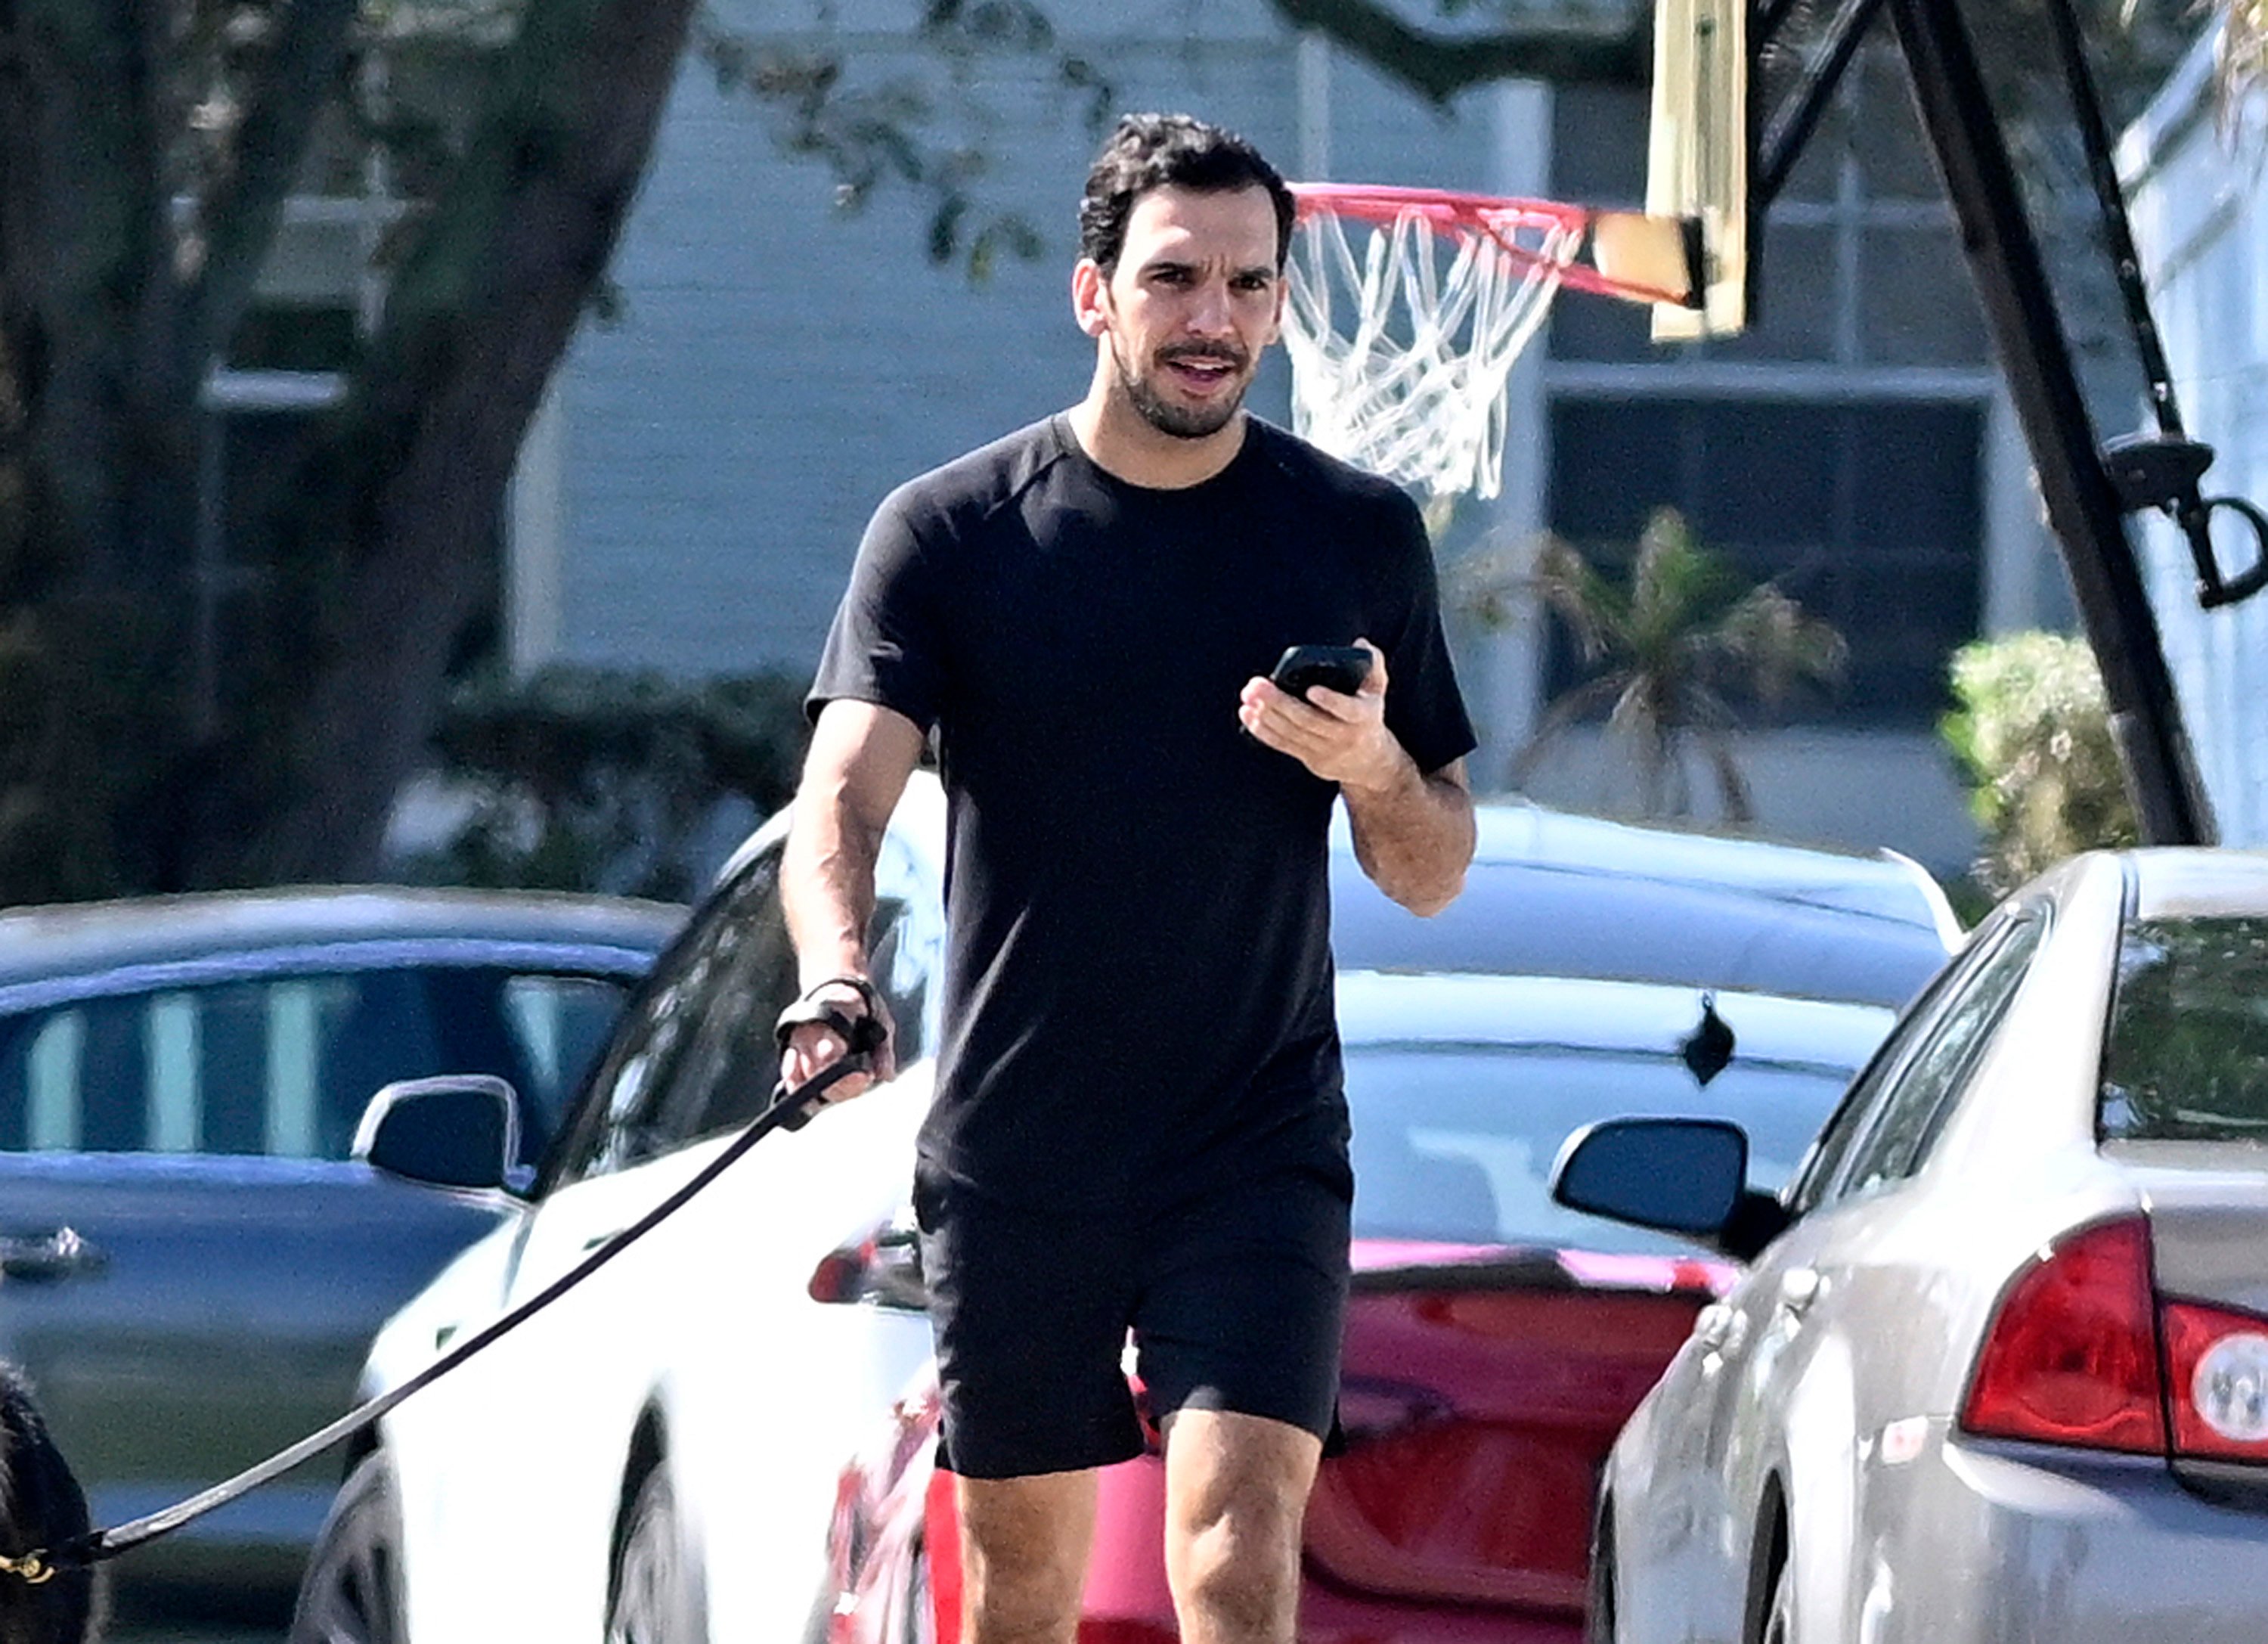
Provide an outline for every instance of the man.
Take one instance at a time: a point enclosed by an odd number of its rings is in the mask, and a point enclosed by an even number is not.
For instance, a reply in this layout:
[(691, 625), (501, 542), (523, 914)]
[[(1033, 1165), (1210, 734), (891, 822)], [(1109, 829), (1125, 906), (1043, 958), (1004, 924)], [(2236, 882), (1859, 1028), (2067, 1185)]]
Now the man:
[[(1414, 505), (1390, 484), (1336, 462), (1241, 409), (1262, 353), (1278, 334), (1293, 201), (1278, 176), (1247, 143), (1184, 116), (1124, 120), (1089, 175), (1071, 299), (1097, 363), (1079, 405), (900, 488), (870, 525), (812, 691), (816, 721), (783, 874), (807, 1003), (839, 1015), (794, 1028), (785, 1070), (798, 1082), (843, 1054), (843, 1028), (881, 1007), (864, 979), (875, 855), (889, 815), (932, 726), (948, 797), (948, 945), (943, 1038), (914, 1191), (939, 1352), (946, 1456), (959, 1479), (968, 1644), (1070, 1644), (1091, 1539), (1095, 1469), (1139, 1454), (1145, 1440), (1120, 1363), (1130, 1329), (1151, 1414), (1165, 1432), (1168, 1575), (1188, 1644), (1285, 1644), (1293, 1631), (1300, 1517), (1335, 1404), (1351, 1189), (1327, 940), (1326, 829), (1334, 795), (1344, 795), (1363, 868), (1397, 901), (1430, 914), (1458, 893), (1474, 837), (1462, 762), (1474, 743), (1441, 638), (1429, 548)], [(1373, 663), (1359, 694), (1291, 697), (1261, 677), (1289, 644), (1360, 641)]]

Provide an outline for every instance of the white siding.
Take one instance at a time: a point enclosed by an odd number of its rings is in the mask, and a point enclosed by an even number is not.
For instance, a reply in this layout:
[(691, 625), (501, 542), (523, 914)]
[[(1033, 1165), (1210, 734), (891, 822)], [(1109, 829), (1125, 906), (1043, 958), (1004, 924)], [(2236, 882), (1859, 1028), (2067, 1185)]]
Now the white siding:
[[(2255, 101), (2226, 128), (2217, 120), (2210, 77), (2212, 40), (2204, 41), (2121, 146), (2137, 235), (2187, 431), (2218, 453), (2202, 486), (2206, 494), (2268, 498), (2268, 231), (2259, 185), (2268, 129)], [(2224, 844), (2268, 845), (2268, 596), (2212, 612), (2200, 608), (2187, 542), (2169, 523), (2153, 514), (2141, 534), (2146, 573), (2183, 712)], [(2236, 574), (2250, 562), (2252, 548), (2232, 520), (2220, 538), (2224, 575)]]

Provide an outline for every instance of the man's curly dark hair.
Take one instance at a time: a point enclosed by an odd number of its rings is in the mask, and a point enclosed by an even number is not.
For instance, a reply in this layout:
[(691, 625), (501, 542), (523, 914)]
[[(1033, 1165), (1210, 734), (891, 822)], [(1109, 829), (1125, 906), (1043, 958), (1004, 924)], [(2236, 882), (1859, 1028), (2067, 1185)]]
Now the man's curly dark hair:
[(1079, 211), (1081, 253), (1109, 276), (1120, 259), (1130, 216), (1141, 196), (1167, 185), (1210, 194), (1257, 187), (1268, 192), (1278, 221), (1278, 269), (1284, 268), (1295, 211), (1295, 201), (1283, 178), (1253, 144), (1237, 134), (1185, 114), (1134, 114), (1123, 116), (1090, 171)]

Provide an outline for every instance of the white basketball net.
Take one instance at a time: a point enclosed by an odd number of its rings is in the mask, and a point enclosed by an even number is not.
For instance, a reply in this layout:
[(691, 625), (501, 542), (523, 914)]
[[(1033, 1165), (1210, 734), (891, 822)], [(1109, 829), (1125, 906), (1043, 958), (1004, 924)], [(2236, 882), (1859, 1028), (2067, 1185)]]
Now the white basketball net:
[(1419, 190), (1366, 189), (1352, 199), (1329, 186), (1303, 186), (1289, 262), (1284, 335), (1292, 370), (1294, 426), (1302, 436), (1333, 455), (1439, 497), (1469, 490), (1485, 498), (1498, 493), (1507, 429), (1506, 384), (1516, 359), (1539, 328), (1584, 237), (1581, 211), (1522, 202), (1486, 202)]

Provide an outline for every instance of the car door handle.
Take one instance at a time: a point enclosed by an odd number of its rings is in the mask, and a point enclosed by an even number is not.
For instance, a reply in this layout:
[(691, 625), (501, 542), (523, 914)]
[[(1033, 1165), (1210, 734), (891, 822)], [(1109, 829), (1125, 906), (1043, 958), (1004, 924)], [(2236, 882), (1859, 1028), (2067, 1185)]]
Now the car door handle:
[(1823, 1281), (1816, 1271), (1807, 1268), (1793, 1268), (1783, 1274), (1779, 1288), (1779, 1303), (1782, 1309), (1792, 1316), (1800, 1317), (1812, 1305), (1824, 1288)]
[(99, 1273), (107, 1266), (105, 1254), (68, 1226), (43, 1235), (0, 1236), (0, 1274), (8, 1279), (37, 1283), (58, 1281), (68, 1278)]

